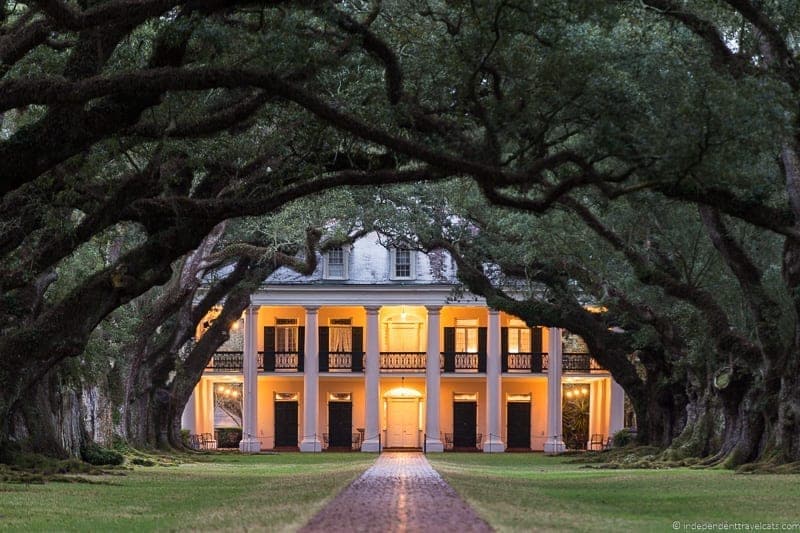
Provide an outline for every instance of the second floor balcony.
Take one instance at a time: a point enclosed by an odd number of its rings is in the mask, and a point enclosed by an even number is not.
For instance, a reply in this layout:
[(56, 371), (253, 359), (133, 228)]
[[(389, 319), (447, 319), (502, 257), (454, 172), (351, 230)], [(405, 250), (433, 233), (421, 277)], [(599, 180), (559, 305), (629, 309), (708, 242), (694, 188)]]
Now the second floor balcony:
[[(543, 374), (547, 372), (550, 358), (548, 352), (523, 352), (521, 353), (504, 353), (501, 358), (501, 372), (511, 374)], [(274, 373), (302, 373), (304, 369), (304, 353), (300, 351), (271, 351), (257, 353), (257, 364), (259, 372)], [(441, 372), (445, 374), (471, 373), (480, 374), (485, 373), (487, 358), (485, 352), (441, 352), (439, 364)], [(427, 356), (426, 352), (379, 352), (380, 373), (425, 373)], [(319, 373), (364, 373), (366, 360), (364, 352), (346, 352), (339, 351), (319, 353)], [(582, 373), (586, 374), (606, 372), (589, 353), (562, 353), (562, 372), (566, 374)], [(243, 373), (243, 351), (219, 351), (214, 354), (205, 371), (213, 373)]]

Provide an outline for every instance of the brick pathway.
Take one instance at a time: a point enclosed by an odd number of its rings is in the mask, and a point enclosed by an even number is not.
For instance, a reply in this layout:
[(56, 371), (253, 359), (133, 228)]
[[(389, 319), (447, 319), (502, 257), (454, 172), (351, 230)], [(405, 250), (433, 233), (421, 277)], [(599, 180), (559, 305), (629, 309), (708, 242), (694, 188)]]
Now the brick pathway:
[(301, 532), (440, 532), (488, 532), (493, 530), (456, 493), (431, 466), (421, 453), (387, 452), (381, 455), (373, 466), (337, 496), (302, 528)]

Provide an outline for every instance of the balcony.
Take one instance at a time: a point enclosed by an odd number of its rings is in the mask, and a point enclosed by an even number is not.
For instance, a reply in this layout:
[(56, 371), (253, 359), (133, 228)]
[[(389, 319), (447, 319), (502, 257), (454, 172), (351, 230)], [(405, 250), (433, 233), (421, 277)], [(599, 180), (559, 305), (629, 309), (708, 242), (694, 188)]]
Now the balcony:
[(223, 373), (243, 373), (243, 351), (218, 351), (213, 354), (206, 368), (206, 372)]
[(502, 358), (502, 372), (523, 374), (526, 373), (542, 373), (547, 372), (549, 360), (549, 354), (546, 352), (521, 352), (519, 353), (506, 353)]
[(562, 369), (563, 373), (583, 373), (606, 372), (606, 371), (589, 353), (563, 353), (562, 358)]

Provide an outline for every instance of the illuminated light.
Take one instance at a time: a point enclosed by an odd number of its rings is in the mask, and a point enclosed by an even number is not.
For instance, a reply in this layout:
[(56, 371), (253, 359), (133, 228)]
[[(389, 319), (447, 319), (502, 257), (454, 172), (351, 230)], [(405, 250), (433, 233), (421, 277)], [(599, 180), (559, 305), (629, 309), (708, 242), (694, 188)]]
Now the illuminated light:
[(239, 396), (239, 392), (235, 390), (233, 392), (232, 390), (232, 395), (234, 398), (238, 398)]
[(401, 313), (400, 316), (401, 320), (405, 321), (407, 317), (407, 314), (405, 310), (405, 306), (404, 305), (401, 309)]
[(565, 394), (567, 398), (572, 398), (573, 396), (573, 392), (571, 390), (567, 390)]
[(580, 391), (585, 395), (589, 394), (589, 389), (585, 387)]
[(233, 331), (237, 331), (239, 328), (239, 321), (237, 320), (231, 324), (231, 330)]
[(607, 307), (598, 305), (588, 305), (583, 308), (592, 313), (604, 313), (608, 310)]

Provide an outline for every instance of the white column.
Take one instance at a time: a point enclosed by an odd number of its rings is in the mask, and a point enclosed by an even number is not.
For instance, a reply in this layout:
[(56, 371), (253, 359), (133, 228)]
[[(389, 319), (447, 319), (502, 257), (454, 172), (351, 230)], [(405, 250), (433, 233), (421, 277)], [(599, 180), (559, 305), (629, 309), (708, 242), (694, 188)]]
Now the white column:
[(193, 390), (186, 404), (182, 414), (181, 425), (182, 429), (188, 430), (190, 434), (197, 434), (196, 411), (196, 392), (197, 386)]
[(501, 394), (501, 339), (500, 316), (498, 310), (490, 309), (488, 313), (486, 377), (486, 433), (483, 445), (483, 451), (490, 453), (500, 453), (505, 451), (505, 445), (502, 440), (501, 429), (501, 411), (502, 407)]
[(427, 333), (428, 337), (426, 359), (426, 438), (425, 447), (428, 452), (443, 452), (444, 448), (440, 438), (440, 321), (441, 306), (426, 306), (428, 318), (427, 327)]
[(240, 451), (249, 453), (261, 451), (261, 443), (258, 439), (257, 422), (258, 386), (257, 339), (257, 328), (258, 306), (249, 306), (246, 311), (243, 334), (244, 335), (243, 371), (244, 375), (243, 398), (242, 439), (239, 445)]
[(612, 377), (611, 381), (610, 402), (610, 412), (609, 435), (612, 436), (624, 427), (624, 390)]
[(379, 333), (378, 307), (366, 307), (366, 357), (365, 372), (366, 376), (365, 393), (365, 434), (361, 449), (362, 452), (377, 452), (380, 448), (379, 434), (380, 436), (379, 417), (380, 398), (379, 393), (380, 366), (379, 343)]
[(306, 307), (305, 326), (304, 388), (303, 405), (303, 435), (299, 447), (301, 452), (319, 452), (323, 449), (319, 438), (317, 424), (319, 407), (318, 400), (319, 357), (318, 340), (318, 307)]
[(565, 452), (565, 445), (563, 441), (562, 430), (562, 386), (561, 382), (562, 372), (562, 345), (560, 328), (549, 328), (548, 334), (549, 338), (548, 349), (549, 356), (548, 365), (548, 404), (547, 427), (547, 439), (544, 445), (544, 452), (551, 454)]

